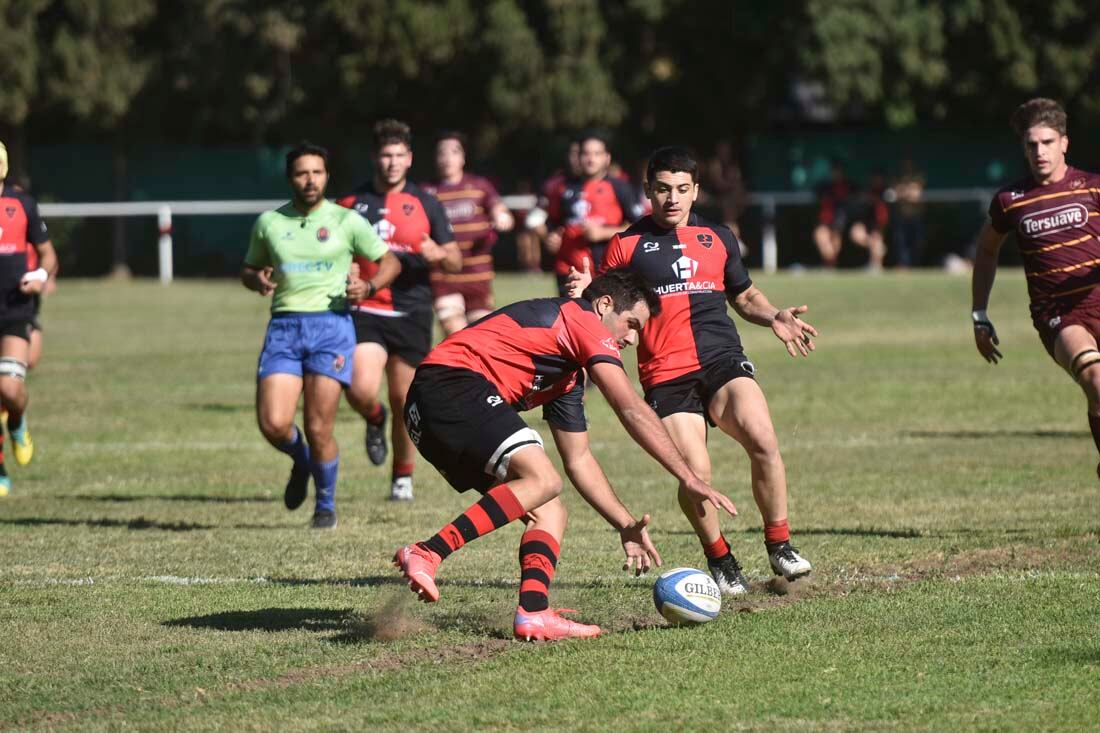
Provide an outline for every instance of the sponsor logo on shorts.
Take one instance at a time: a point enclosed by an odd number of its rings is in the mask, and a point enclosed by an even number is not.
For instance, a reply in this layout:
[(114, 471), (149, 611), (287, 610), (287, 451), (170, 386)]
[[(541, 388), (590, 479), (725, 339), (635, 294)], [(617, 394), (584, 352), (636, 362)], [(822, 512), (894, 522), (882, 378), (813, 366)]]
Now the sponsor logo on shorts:
[(1025, 235), (1032, 236), (1050, 234), (1085, 226), (1089, 217), (1088, 211), (1084, 205), (1079, 203), (1075, 203), (1031, 213), (1022, 218), (1019, 225), (1020, 232)]
[(498, 406), (503, 403), (503, 399), (497, 395), (491, 395), (486, 398), (486, 401), (490, 406), (494, 407)]
[(754, 364), (750, 361), (745, 361), (740, 362), (740, 367), (743, 371), (752, 376), (755, 376), (755, 368)]
[(413, 443), (419, 445), (422, 434), (420, 417), (417, 403), (413, 403), (408, 406), (406, 418), (406, 429)]
[(1051, 328), (1056, 328), (1061, 322), (1061, 316), (1057, 316), (1052, 318), (1048, 322), (1048, 326)]
[(330, 234), (329, 230), (325, 227), (321, 227), (321, 228), (317, 230), (316, 236), (318, 241), (322, 242), (326, 242), (329, 238)]
[(333, 362), (333, 367), (334, 371), (339, 372), (343, 370), (346, 364), (346, 360), (345, 356), (341, 354), (336, 356)]

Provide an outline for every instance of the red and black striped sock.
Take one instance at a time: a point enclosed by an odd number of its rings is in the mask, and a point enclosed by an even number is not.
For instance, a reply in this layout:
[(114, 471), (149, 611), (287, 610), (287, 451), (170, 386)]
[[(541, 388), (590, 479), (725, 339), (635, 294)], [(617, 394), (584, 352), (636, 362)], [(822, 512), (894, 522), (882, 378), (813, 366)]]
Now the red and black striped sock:
[(477, 502), (428, 540), (420, 544), (444, 559), (470, 541), (489, 533), (523, 516), (526, 512), (507, 484), (501, 484), (491, 489)]
[(365, 417), (366, 421), (376, 426), (382, 424), (384, 416), (382, 404), (378, 402), (370, 412), (370, 414)]
[(406, 463), (402, 463), (394, 462), (392, 466), (391, 477), (391, 481), (401, 477), (407, 477), (412, 476), (415, 466), (414, 462), (410, 461)]
[(521, 571), (521, 582), (519, 600), (520, 607), (529, 612), (543, 611), (549, 607), (548, 596), (549, 586), (553, 579), (560, 550), (559, 542), (550, 534), (540, 529), (528, 529), (522, 536), (519, 551), (519, 556)]
[(724, 557), (731, 552), (731, 550), (724, 536), (720, 534), (718, 539), (714, 542), (710, 544), (703, 542), (702, 545), (705, 556), (710, 560), (716, 560)]
[(765, 523), (765, 543), (770, 546), (788, 542), (790, 538), (788, 520), (784, 519), (778, 521)]

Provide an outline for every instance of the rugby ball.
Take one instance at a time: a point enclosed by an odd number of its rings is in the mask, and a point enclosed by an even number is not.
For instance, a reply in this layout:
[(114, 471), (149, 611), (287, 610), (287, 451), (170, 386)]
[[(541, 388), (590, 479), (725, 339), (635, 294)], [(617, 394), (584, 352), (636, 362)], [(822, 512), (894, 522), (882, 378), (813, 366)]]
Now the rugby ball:
[(713, 619), (719, 614), (721, 607), (721, 594), (717, 585), (710, 575), (694, 568), (676, 568), (662, 574), (656, 581), (653, 591), (654, 603), (659, 613), (667, 620), (676, 625), (692, 625), (704, 623)]

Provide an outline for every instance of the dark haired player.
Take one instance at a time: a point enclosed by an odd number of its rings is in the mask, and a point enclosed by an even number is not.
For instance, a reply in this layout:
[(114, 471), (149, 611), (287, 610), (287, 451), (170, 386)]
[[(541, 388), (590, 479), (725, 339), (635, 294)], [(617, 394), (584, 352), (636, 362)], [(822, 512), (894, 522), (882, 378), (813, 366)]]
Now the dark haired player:
[(459, 492), (474, 488), (485, 496), (428, 540), (401, 548), (393, 559), (422, 599), (432, 603), (440, 598), (434, 575), (441, 561), (470, 541), (521, 518), (527, 526), (520, 542), (521, 587), (513, 634), (520, 639), (551, 640), (599, 635), (600, 627), (570, 622), (549, 606), (548, 596), (566, 524), (566, 510), (559, 498), (563, 482), (544, 449), (539, 434), (527, 426), (518, 412), (541, 405), (569, 478), (583, 496), (619, 533), (627, 558), (624, 568), (644, 572), (661, 561), (647, 534), (648, 514), (637, 521), (618, 499), (590, 449), (583, 403), (584, 369), (601, 390), (631, 436), (679, 480), (683, 497), (700, 513), (708, 502), (735, 514), (733, 503), (695, 476), (654, 414), (635, 392), (623, 369), (619, 350), (637, 342), (639, 331), (661, 305), (646, 282), (635, 273), (615, 269), (594, 280), (580, 299), (557, 298), (522, 301), (501, 309), (438, 344), (418, 370), (406, 404), (406, 423), (420, 451)]
[[(661, 313), (644, 329), (639, 347), (639, 376), (647, 398), (695, 473), (710, 482), (711, 464), (706, 444), (708, 425), (718, 427), (743, 446), (750, 460), (753, 496), (763, 518), (765, 546), (773, 572), (792, 581), (811, 572), (811, 565), (790, 543), (785, 469), (766, 399), (755, 378), (755, 368), (742, 349), (736, 327), (726, 312), (727, 301), (745, 321), (771, 328), (792, 356), (810, 354), (817, 331), (799, 318), (807, 306), (777, 309), (752, 282), (741, 260), (738, 240), (726, 226), (710, 223), (690, 211), (699, 193), (697, 163), (685, 149), (672, 147), (655, 151), (647, 165), (646, 190), (653, 212), (611, 240), (602, 268), (628, 267), (652, 282), (662, 302)], [(710, 508), (703, 516), (694, 512), (691, 500), (680, 490), (680, 504), (701, 542), (711, 573), (724, 594), (737, 595), (748, 591), (741, 567), (720, 529), (718, 514)], [(573, 273), (572, 280), (579, 285), (588, 278), (584, 273)]]
[[(264, 438), (295, 461), (283, 496), (287, 509), (296, 509), (306, 498), (309, 476), (314, 478), (316, 506), (311, 526), (325, 530), (336, 527), (335, 493), (340, 454), (332, 432), (341, 392), (351, 381), (355, 334), (347, 302), (391, 283), (401, 267), (368, 223), (360, 216), (323, 198), (328, 178), (326, 150), (304, 142), (286, 154), (286, 174), (292, 190), (292, 202), (261, 215), (254, 226), (241, 275), (243, 285), (263, 296), (273, 294), (272, 315), (259, 361), (256, 398), (257, 419)], [(359, 278), (353, 254), (378, 264), (366, 281)], [(304, 391), (305, 440), (294, 422), (298, 402)]]
[(1001, 188), (990, 203), (988, 220), (980, 231), (972, 278), (972, 319), (977, 350), (989, 363), (996, 364), (1002, 357), (997, 336), (986, 309), (996, 274), (999, 251), (1008, 233), (1014, 232), (1024, 267), (1030, 299), (1031, 320), (1048, 354), (1077, 381), (1086, 395), (1088, 423), (1096, 446), (1100, 449), (1100, 287), (1100, 175), (1074, 168), (1065, 161), (1069, 142), (1066, 113), (1060, 104), (1052, 99), (1033, 98), (1016, 109), (1011, 118), (1012, 128), (1021, 141), (1031, 175)]
[[(463, 259), (440, 201), (407, 179), (412, 162), (411, 129), (403, 122), (385, 118), (374, 125), (375, 172), (371, 180), (352, 195), (337, 200), (340, 205), (354, 209), (372, 223), (380, 236), (401, 263), (402, 271), (391, 287), (372, 292), (352, 305), (357, 341), (352, 382), (347, 392), (348, 403), (366, 419), (366, 451), (373, 465), (383, 465), (387, 454), (384, 430), (387, 413), (379, 398), (383, 373), (387, 377), (389, 403), (393, 417), (391, 434), (393, 445), (390, 500), (412, 501), (415, 447), (407, 435), (402, 416), (406, 395), (416, 368), (432, 347), (433, 303), (430, 278), (432, 268), (456, 274), (461, 268)], [(371, 275), (374, 264), (357, 259), (364, 274)]]
[[(6, 421), (17, 463), (24, 466), (32, 460), (34, 447), (28, 428), (26, 414), (28, 395), (25, 381), (29, 362), (32, 327), (35, 314), (34, 297), (41, 293), (49, 277), (57, 272), (57, 259), (44, 222), (40, 217), (36, 200), (21, 189), (7, 183), (8, 161), (6, 147), (0, 142), (0, 404), (7, 415)], [(0, 497), (10, 493), (11, 482), (3, 465), (2, 446), (0, 441)], [(28, 253), (32, 250), (37, 254), (38, 263), (35, 269), (28, 268)]]
[(462, 268), (457, 274), (433, 269), (431, 276), (435, 311), (445, 334), (449, 335), (493, 311), (492, 283), (494, 276), (492, 249), (497, 239), (497, 232), (510, 231), (515, 222), (490, 180), (465, 171), (467, 142), (464, 135), (456, 131), (445, 131), (436, 138), (435, 159), (439, 180), (424, 189), (436, 197), (444, 207), (462, 257)]
[(605, 138), (589, 132), (578, 139), (578, 160), (581, 176), (558, 178), (553, 188), (547, 190), (549, 223), (552, 229), (547, 239), (548, 248), (556, 252), (555, 270), (560, 295), (565, 295), (565, 284), (571, 267), (582, 271), (586, 259), (594, 270), (600, 266), (609, 240), (641, 215), (641, 207), (629, 184), (618, 178), (609, 176), (611, 157)]

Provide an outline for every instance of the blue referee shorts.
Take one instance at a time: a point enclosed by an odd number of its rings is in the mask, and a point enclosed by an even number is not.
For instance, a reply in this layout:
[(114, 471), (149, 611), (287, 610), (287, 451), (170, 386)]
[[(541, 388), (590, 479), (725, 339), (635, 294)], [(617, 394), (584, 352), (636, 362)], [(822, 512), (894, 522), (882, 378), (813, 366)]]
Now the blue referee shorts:
[(270, 320), (258, 365), (258, 380), (274, 374), (290, 374), (301, 377), (305, 373), (319, 374), (330, 377), (345, 386), (351, 385), (352, 359), (356, 344), (356, 333), (351, 317), (348, 313), (321, 312), (317, 313), (275, 313)]

